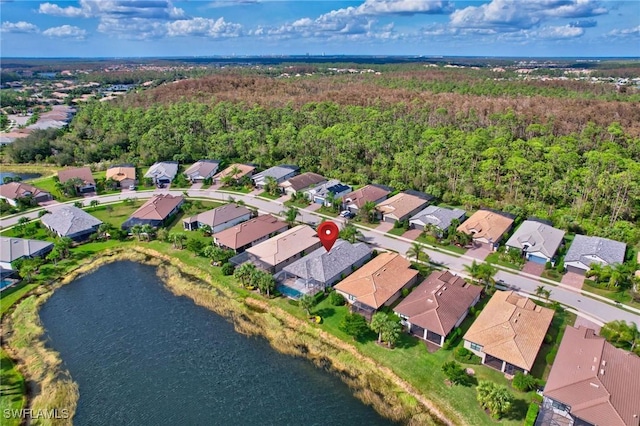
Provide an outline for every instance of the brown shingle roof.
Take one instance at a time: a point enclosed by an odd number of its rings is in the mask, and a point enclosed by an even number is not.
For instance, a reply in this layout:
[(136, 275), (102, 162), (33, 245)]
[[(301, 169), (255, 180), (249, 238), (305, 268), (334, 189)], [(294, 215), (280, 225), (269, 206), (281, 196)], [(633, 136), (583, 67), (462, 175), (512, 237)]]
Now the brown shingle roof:
[(554, 311), (537, 305), (531, 300), (512, 291), (496, 291), (476, 320), (465, 334), (464, 339), (483, 346), (483, 352), (496, 357), (509, 363), (530, 371), (553, 317)]
[(240, 205), (231, 203), (212, 209), (184, 219), (183, 222), (191, 223), (194, 222), (199, 222), (214, 227), (228, 222), (246, 215), (251, 215), (252, 212), (247, 207)]
[(403, 193), (399, 193), (394, 196), (378, 204), (375, 208), (384, 215), (393, 215), (397, 220), (428, 204), (429, 201), (414, 195)]
[(289, 187), (297, 191), (310, 187), (312, 185), (316, 185), (328, 180), (326, 178), (318, 174), (310, 172), (306, 172), (297, 176), (295, 176), (284, 182), (279, 185), (285, 187)]
[(91, 171), (89, 167), (83, 167), (79, 168), (73, 168), (61, 170), (58, 173), (60, 183), (64, 183), (71, 179), (78, 178), (82, 180), (86, 184), (91, 184), (95, 185), (95, 181), (92, 175)]
[(499, 241), (504, 234), (508, 231), (515, 220), (488, 210), (479, 210), (457, 228), (458, 231), (469, 234), (473, 234), (473, 238), (483, 238), (495, 242)]
[[(230, 176), (237, 180), (251, 173), (255, 170), (254, 166), (243, 164), (233, 164), (231, 165), (215, 175), (214, 178), (218, 179), (222, 179), (227, 176)], [(233, 169), (237, 167), (240, 172), (234, 176), (232, 174)]]
[(114, 166), (107, 169), (106, 174), (106, 179), (112, 179), (115, 181), (120, 182), (125, 179), (129, 179), (136, 180), (136, 172), (135, 167), (131, 166)]
[(255, 256), (263, 262), (274, 267), (282, 262), (304, 251), (319, 246), (320, 241), (315, 230), (307, 225), (299, 225), (284, 232), (248, 249), (247, 252)]
[(33, 186), (25, 183), (19, 182), (9, 182), (0, 186), (0, 195), (5, 198), (14, 200), (18, 198), (26, 196), (25, 194), (30, 193), (34, 198), (39, 196), (43, 194), (50, 195), (49, 193)]
[(452, 330), (461, 316), (465, 314), (473, 302), (481, 293), (482, 287), (468, 284), (465, 280), (458, 276), (452, 274), (448, 271), (436, 271), (431, 274), (400, 303), (394, 310), (399, 314), (406, 315), (411, 323), (445, 336)]
[(632, 353), (616, 348), (599, 336), (592, 330), (584, 327), (576, 328), (568, 326), (561, 342), (544, 391), (546, 396), (570, 406), (572, 414), (592, 424), (613, 426), (638, 425), (640, 413), (640, 358)]
[(150, 220), (163, 220), (179, 205), (183, 202), (183, 196), (173, 196), (169, 194), (159, 194), (161, 195), (156, 195), (143, 204), (142, 206), (132, 213), (130, 217), (134, 218)]
[(213, 236), (217, 243), (232, 249), (238, 249), (280, 230), (287, 227), (287, 224), (270, 215), (262, 215), (248, 221), (214, 234)]
[(382, 306), (395, 294), (417, 276), (418, 271), (410, 268), (410, 263), (397, 253), (383, 252), (348, 277), (336, 285), (335, 289), (356, 297), (357, 301), (377, 309)]
[(367, 185), (363, 187), (350, 193), (345, 195), (342, 199), (344, 203), (348, 204), (352, 204), (361, 209), (366, 202), (374, 202), (388, 195), (390, 191), (374, 185)]

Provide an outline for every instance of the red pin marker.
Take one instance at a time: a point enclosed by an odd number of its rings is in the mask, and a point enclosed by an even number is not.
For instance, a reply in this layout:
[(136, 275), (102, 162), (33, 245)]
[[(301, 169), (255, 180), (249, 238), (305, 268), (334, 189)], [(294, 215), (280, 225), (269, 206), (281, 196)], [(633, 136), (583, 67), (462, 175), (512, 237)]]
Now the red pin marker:
[(330, 221), (327, 221), (320, 224), (317, 231), (320, 240), (327, 252), (331, 249), (337, 239), (339, 235), (339, 231), (338, 227), (335, 223)]

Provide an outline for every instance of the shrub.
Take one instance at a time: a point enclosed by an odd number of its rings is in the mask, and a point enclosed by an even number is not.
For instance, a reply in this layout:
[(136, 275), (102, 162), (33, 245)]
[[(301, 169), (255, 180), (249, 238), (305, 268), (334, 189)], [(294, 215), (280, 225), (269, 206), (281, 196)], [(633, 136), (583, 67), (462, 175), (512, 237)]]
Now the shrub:
[(537, 379), (530, 375), (526, 375), (520, 372), (517, 372), (514, 377), (512, 383), (512, 387), (517, 390), (525, 392), (535, 389), (538, 383)]
[(551, 262), (549, 261), (548, 260), (545, 264), (545, 270), (549, 270), (553, 267)]
[(401, 292), (402, 296), (402, 297), (406, 297), (410, 294), (410, 290), (407, 288), (403, 288)]
[(534, 426), (539, 410), (539, 405), (535, 403), (531, 403), (528, 408), (528, 409), (524, 423), (524, 426)]
[(564, 262), (562, 261), (558, 261), (558, 263), (556, 265), (556, 271), (560, 273), (564, 272)]
[(345, 300), (343, 296), (335, 291), (333, 291), (329, 294), (328, 299), (329, 303), (334, 306), (341, 306), (345, 304)]
[(233, 264), (229, 262), (227, 262), (223, 264), (221, 268), (221, 273), (222, 271), (223, 275), (228, 276), (233, 275), (235, 269)]
[(454, 384), (466, 386), (471, 384), (471, 377), (467, 374), (465, 370), (461, 365), (454, 361), (451, 361), (446, 363), (442, 366), (442, 370), (449, 380)]
[(458, 340), (462, 333), (460, 329), (461, 328), (456, 328), (449, 336), (445, 341), (443, 347), (444, 350), (449, 349), (453, 347), (457, 344)]
[(481, 364), (481, 358), (477, 356), (471, 351), (463, 347), (458, 347), (454, 353), (454, 357), (457, 361), (469, 364)]

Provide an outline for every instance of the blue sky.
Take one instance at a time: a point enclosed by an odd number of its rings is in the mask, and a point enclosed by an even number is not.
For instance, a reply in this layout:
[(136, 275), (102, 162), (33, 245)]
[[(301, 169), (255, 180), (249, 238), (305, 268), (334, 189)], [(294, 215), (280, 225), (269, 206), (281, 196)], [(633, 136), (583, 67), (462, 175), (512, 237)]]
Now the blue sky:
[(311, 54), (418, 55), (528, 56), (640, 56), (640, 0), (612, 1), (584, 0), (488, 0), (466, 1), (431, 0), (362, 0), (358, 1), (262, 0), (171, 1), (165, 0), (116, 0), (40, 1), (0, 0), (2, 57), (111, 57)]

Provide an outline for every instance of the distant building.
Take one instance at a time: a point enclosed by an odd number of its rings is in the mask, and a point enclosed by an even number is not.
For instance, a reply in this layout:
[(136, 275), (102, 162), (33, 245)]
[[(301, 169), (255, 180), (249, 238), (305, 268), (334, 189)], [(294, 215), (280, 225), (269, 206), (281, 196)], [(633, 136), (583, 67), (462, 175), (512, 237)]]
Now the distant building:
[(440, 231), (440, 235), (444, 235), (454, 220), (458, 220), (460, 222), (464, 221), (466, 213), (465, 211), (460, 209), (435, 206), (428, 206), (410, 218), (409, 223), (414, 229), (425, 230), (430, 225), (435, 226)]
[(50, 193), (23, 182), (10, 182), (0, 186), (0, 199), (5, 199), (11, 206), (17, 206), (18, 198), (32, 197), (36, 203), (40, 203), (52, 200), (53, 198)]
[(555, 263), (554, 260), (556, 253), (562, 243), (565, 231), (560, 230), (541, 222), (526, 219), (508, 240), (504, 245), (508, 248), (513, 248), (521, 251), (525, 255), (526, 259), (536, 263), (545, 264), (549, 262)]
[(98, 228), (103, 222), (81, 209), (74, 206), (66, 205), (57, 206), (49, 213), (42, 216), (41, 221), (44, 226), (61, 237), (68, 237), (75, 241), (80, 241), (86, 239), (92, 234), (97, 232)]
[(91, 171), (89, 167), (83, 167), (79, 168), (71, 168), (58, 171), (58, 177), (61, 184), (63, 184), (70, 180), (77, 180), (78, 184), (75, 186), (78, 193), (82, 194), (94, 192), (96, 191), (96, 184)]
[(228, 167), (214, 176), (215, 183), (222, 183), (223, 179), (227, 177), (231, 177), (235, 182), (239, 182), (243, 177), (251, 177), (254, 171), (255, 171), (255, 167), (250, 165), (244, 164), (233, 164)]
[(390, 188), (384, 187), (378, 185), (370, 184), (344, 195), (342, 198), (342, 210), (348, 210), (353, 213), (357, 213), (367, 202), (373, 202), (374, 204), (378, 204), (386, 200), (388, 196), (391, 192)]
[(391, 223), (400, 222), (407, 220), (429, 204), (432, 199), (412, 194), (405, 191), (397, 194), (394, 196), (380, 203), (376, 206), (376, 210), (384, 222)]
[(43, 257), (53, 249), (53, 243), (46, 241), (28, 239), (4, 237), (0, 237), (0, 268), (9, 270), (13, 270), (12, 262), (24, 258)]
[(497, 249), (501, 240), (509, 231), (515, 220), (507, 215), (488, 210), (478, 210), (456, 229), (460, 232), (464, 232), (472, 237), (474, 244), (487, 247), (493, 250)]
[(232, 203), (203, 212), (193, 216), (189, 217), (183, 219), (183, 226), (185, 230), (195, 230), (206, 225), (211, 227), (213, 233), (217, 233), (245, 221), (249, 220), (253, 214), (251, 210), (244, 206)]
[(279, 184), (280, 187), (284, 193), (288, 195), (292, 195), (300, 192), (304, 192), (309, 189), (323, 183), (327, 181), (326, 178), (318, 174), (310, 172), (307, 172), (293, 177)]
[(154, 184), (170, 184), (174, 180), (178, 170), (178, 163), (174, 161), (166, 161), (154, 163), (144, 175), (145, 178), (149, 178), (153, 180)]
[(602, 266), (611, 265), (624, 262), (624, 258), (626, 249), (626, 244), (605, 238), (580, 235), (576, 235), (564, 258), (564, 263), (567, 271), (578, 273), (583, 275), (590, 269), (592, 264), (598, 264)]
[(116, 182), (117, 186), (123, 188), (128, 188), (133, 185), (135, 186), (137, 182), (136, 179), (136, 168), (132, 165), (120, 165), (109, 167), (106, 172), (106, 180), (110, 179)]
[(185, 170), (184, 174), (191, 183), (195, 183), (204, 181), (206, 179), (212, 178), (217, 172), (220, 162), (216, 160), (199, 160)]
[(251, 178), (255, 186), (260, 189), (264, 188), (265, 184), (269, 178), (273, 178), (278, 184), (296, 175), (299, 171), (299, 167), (291, 165), (282, 165), (278, 166), (272, 167), (261, 172), (257, 173)]
[(337, 180), (334, 179), (318, 185), (303, 192), (307, 198), (314, 203), (329, 206), (332, 204), (328, 201), (332, 196), (335, 201), (334, 202), (340, 203), (341, 197), (347, 193), (351, 192), (352, 188), (348, 185), (344, 184)]
[(168, 194), (155, 195), (144, 203), (142, 206), (132, 213), (130, 217), (122, 224), (122, 229), (128, 230), (137, 225), (149, 225), (155, 228), (165, 225), (168, 218), (177, 213), (184, 200), (183, 196), (175, 196)]

